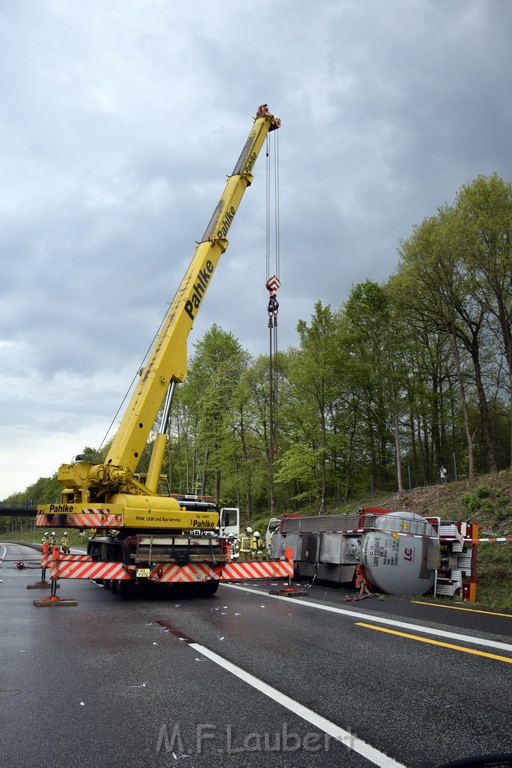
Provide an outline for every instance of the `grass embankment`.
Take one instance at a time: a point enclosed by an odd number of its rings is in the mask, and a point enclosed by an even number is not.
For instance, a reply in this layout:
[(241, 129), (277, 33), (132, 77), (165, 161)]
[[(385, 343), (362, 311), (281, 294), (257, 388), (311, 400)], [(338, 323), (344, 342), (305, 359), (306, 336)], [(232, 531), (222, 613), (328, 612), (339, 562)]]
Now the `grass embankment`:
[(512, 611), (512, 542), (504, 544), (479, 544), (477, 574), (478, 584), (477, 599), (479, 604), (486, 606), (506, 608)]

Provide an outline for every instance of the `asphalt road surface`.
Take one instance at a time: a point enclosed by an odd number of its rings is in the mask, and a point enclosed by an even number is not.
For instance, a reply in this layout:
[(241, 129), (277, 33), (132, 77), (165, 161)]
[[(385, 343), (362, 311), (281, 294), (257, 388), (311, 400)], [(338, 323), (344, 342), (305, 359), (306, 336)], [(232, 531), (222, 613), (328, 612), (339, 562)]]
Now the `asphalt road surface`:
[[(0, 543), (0, 764), (9, 768), (143, 768), (181, 765), (185, 768), (263, 766), (286, 768), (383, 767), (432, 768), (442, 763), (476, 754), (511, 752), (512, 613), (474, 612), (468, 604), (446, 603), (444, 607), (391, 597), (345, 602), (353, 593), (317, 585), (308, 588), (306, 597), (289, 598), (269, 595), (270, 584), (221, 585), (215, 597), (191, 600), (168, 592), (123, 599), (88, 581), (63, 581), (58, 595), (78, 599), (76, 607), (36, 608), (32, 601), (49, 593), (26, 588), (39, 580), (38, 553), (23, 546)], [(30, 567), (18, 571), (15, 561), (22, 561)]]

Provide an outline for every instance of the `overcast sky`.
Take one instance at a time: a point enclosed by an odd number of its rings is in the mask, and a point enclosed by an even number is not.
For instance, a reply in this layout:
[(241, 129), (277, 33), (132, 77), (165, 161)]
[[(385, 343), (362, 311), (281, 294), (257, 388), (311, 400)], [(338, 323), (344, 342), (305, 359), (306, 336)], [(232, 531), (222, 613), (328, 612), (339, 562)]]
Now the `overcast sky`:
[[(495, 173), (512, 181), (512, 3), (507, 0), (221, 0), (86, 0), (2, 0), (0, 7), (0, 249), (0, 500), (53, 473), (87, 445), (98, 448), (171, 300), (244, 143), (258, 105), (265, 102), (280, 119), (280, 349), (297, 344), (296, 320), (310, 320), (316, 300), (338, 309), (355, 284), (370, 279), (382, 282), (396, 270), (399, 240), (409, 238), (414, 227), (478, 175)], [(230, 246), (220, 262), (190, 338), (189, 351), (213, 323), (230, 332), (255, 356), (268, 350), (265, 242), (265, 161), (262, 154), (229, 236)]]

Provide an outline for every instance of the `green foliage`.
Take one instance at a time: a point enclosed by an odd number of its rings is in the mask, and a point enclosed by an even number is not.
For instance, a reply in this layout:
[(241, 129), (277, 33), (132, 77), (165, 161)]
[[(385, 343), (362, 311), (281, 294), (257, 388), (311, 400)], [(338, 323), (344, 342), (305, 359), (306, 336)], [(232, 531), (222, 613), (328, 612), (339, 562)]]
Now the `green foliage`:
[(512, 546), (508, 544), (501, 544), (481, 543), (478, 548), (478, 576), (477, 599), (479, 604), (484, 605), (512, 609), (512, 593), (510, 589), (510, 585), (512, 570)]
[[(40, 478), (33, 484), (27, 487), (25, 491), (13, 494), (6, 498), (3, 503), (8, 506), (12, 506), (31, 507), (37, 504), (51, 503), (59, 499), (60, 491), (60, 486), (56, 474), (51, 478)], [(16, 531), (20, 533), (27, 531), (30, 535), (34, 525), (34, 518), (0, 516), (0, 531)]]
[(480, 484), (474, 488), (471, 492), (465, 494), (462, 499), (463, 506), (469, 513), (479, 519), (487, 521), (492, 519), (494, 526), (508, 521), (512, 523), (512, 512), (511, 505), (508, 498), (504, 497), (499, 488), (495, 489), (491, 488), (488, 484)]
[(111, 441), (104, 446), (101, 450), (86, 446), (82, 452), (85, 461), (93, 463), (101, 463), (104, 461), (111, 443)]
[(492, 512), (494, 505), (491, 499), (492, 492), (488, 485), (480, 485), (471, 492), (464, 495), (462, 499), (463, 506), (467, 509), (469, 513), (473, 514), (477, 512)]
[(52, 503), (59, 499), (61, 487), (57, 479), (57, 473), (50, 478), (40, 478), (33, 484), (27, 487), (25, 491), (13, 494), (4, 500), (4, 503), (8, 505), (30, 505)]
[(215, 324), (195, 346), (195, 353), (190, 365), (188, 379), (178, 391), (177, 398), (181, 407), (177, 412), (182, 421), (173, 425), (174, 431), (190, 433), (195, 444), (193, 449), (181, 453), (192, 464), (186, 472), (180, 471), (181, 476), (188, 476), (189, 490), (211, 494), (218, 503), (221, 497), (235, 504), (239, 496), (238, 473), (229, 472), (237, 460), (237, 445), (233, 438), (237, 433), (236, 391), (244, 371), (248, 364), (249, 357), (232, 334), (226, 333)]
[[(320, 452), (305, 445), (296, 444), (289, 447), (284, 454), (282, 454), (277, 463), (276, 482), (281, 483), (290, 483), (310, 487), (318, 476), (320, 457)], [(308, 492), (296, 494), (297, 499), (308, 495)]]
[(479, 485), (476, 490), (475, 494), (478, 498), (483, 499), (489, 498), (492, 494), (492, 490), (489, 486), (484, 484), (485, 485)]

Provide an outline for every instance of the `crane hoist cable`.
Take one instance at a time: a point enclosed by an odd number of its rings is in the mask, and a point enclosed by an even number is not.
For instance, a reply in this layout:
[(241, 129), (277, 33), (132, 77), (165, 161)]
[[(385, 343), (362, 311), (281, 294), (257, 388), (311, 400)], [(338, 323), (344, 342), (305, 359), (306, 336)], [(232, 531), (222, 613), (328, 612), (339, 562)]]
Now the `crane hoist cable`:
[[(278, 315), (279, 303), (277, 297), (277, 292), (281, 285), (280, 278), (279, 208), (279, 141), (277, 131), (274, 135), (267, 136), (266, 157), (266, 281), (265, 286), (269, 293), (269, 298), (267, 307), (269, 335), (269, 454), (271, 458), (278, 450), (278, 402), (277, 337)], [(273, 153), (271, 153), (271, 141)]]

